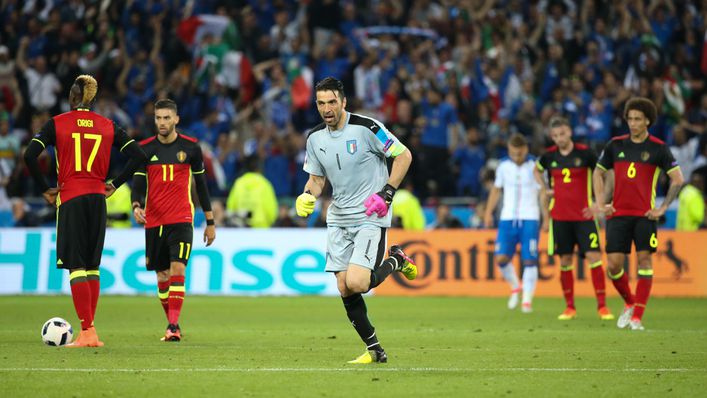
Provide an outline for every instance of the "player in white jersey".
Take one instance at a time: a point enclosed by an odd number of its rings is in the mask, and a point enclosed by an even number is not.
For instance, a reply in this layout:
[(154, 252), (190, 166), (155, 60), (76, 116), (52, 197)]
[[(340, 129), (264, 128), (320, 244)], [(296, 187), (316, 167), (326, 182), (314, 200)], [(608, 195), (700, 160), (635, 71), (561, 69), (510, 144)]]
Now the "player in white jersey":
[[(324, 122), (310, 131), (307, 138), (304, 170), (310, 174), (303, 193), (295, 201), (298, 216), (306, 217), (313, 212), (316, 198), (321, 195), (327, 178), (332, 186), (333, 198), (327, 212), (327, 244), (326, 271), (334, 273), (348, 318), (367, 347), (367, 351), (349, 363), (387, 362), (387, 357), (368, 318), (366, 306), (362, 294), (379, 285), (393, 271), (399, 271), (408, 279), (413, 280), (417, 274), (417, 267), (398, 245), (391, 246), (388, 258), (384, 259), (386, 244), (386, 229), (390, 227), (392, 213), (389, 208), (396, 190), (407, 172), (412, 160), (409, 150), (377, 120), (347, 112), (343, 85), (338, 79), (327, 77), (315, 86), (317, 108)], [(386, 164), (386, 157), (394, 158), (390, 176)]]
[[(496, 171), (495, 183), (489, 195), (483, 224), (488, 228), (493, 227), (493, 215), (501, 194), (503, 192), (503, 204), (498, 229), (495, 253), (495, 262), (499, 267), (505, 280), (510, 284), (511, 294), (508, 303), (508, 309), (514, 309), (518, 303), (518, 294), (521, 290), (518, 278), (511, 261), (519, 242), (521, 246), (521, 258), (523, 266), (522, 301), (521, 310), (525, 313), (532, 312), (532, 300), (538, 277), (537, 263), (538, 259), (538, 241), (541, 206), (539, 206), (540, 187), (534, 179), (533, 171), (535, 166), (534, 159), (528, 156), (528, 144), (524, 136), (516, 133), (510, 137), (508, 144), (509, 158), (502, 160)], [(546, 212), (543, 208), (543, 220), (547, 220)]]

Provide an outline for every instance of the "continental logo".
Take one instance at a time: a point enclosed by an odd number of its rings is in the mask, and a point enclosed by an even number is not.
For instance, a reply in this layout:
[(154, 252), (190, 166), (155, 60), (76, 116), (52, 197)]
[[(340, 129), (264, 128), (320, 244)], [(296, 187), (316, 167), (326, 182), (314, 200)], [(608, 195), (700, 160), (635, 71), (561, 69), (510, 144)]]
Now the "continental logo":
[(93, 120), (89, 119), (77, 119), (76, 122), (78, 127), (92, 128), (94, 127), (94, 123)]
[[(462, 248), (438, 248), (426, 240), (411, 240), (400, 243), (403, 251), (414, 260), (418, 268), (418, 275), (415, 280), (409, 281), (400, 273), (392, 274), (393, 279), (402, 287), (413, 290), (424, 289), (435, 283), (467, 281), (472, 284), (476, 281), (501, 281), (502, 277), (494, 262), (495, 239), (489, 239), (480, 243), (476, 242)], [(539, 262), (539, 279), (548, 280), (553, 278), (556, 266), (554, 257), (547, 256), (547, 251), (541, 248)], [(589, 276), (588, 264), (577, 266), (577, 278), (581, 280)], [(516, 255), (514, 264), (519, 267)]]

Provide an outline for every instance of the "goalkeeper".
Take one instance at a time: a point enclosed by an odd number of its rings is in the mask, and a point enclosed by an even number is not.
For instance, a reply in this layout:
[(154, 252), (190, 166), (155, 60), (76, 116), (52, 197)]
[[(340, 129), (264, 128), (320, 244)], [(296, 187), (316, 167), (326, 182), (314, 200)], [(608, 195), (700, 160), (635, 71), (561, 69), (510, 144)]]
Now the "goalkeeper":
[[(295, 200), (298, 216), (305, 217), (313, 213), (315, 200), (322, 192), (327, 178), (333, 189), (332, 202), (327, 213), (327, 246), (326, 271), (334, 273), (348, 318), (367, 347), (366, 353), (348, 363), (387, 362), (387, 357), (367, 316), (367, 309), (362, 294), (377, 286), (394, 271), (399, 271), (409, 280), (415, 279), (417, 272), (415, 264), (403, 252), (399, 246), (392, 245), (385, 259), (386, 238), (392, 215), (390, 205), (396, 190), (411, 164), (412, 155), (378, 120), (347, 112), (343, 85), (338, 79), (327, 77), (315, 86), (317, 109), (324, 122), (311, 130), (307, 137), (304, 170), (310, 174), (303, 193)], [(386, 165), (386, 157), (394, 158), (390, 177)]]

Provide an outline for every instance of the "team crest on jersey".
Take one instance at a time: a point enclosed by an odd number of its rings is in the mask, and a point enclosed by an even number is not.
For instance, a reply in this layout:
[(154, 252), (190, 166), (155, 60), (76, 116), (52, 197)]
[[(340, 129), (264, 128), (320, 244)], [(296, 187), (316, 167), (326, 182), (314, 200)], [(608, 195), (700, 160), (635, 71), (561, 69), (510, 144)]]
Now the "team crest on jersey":
[(581, 164), (581, 159), (579, 158), (575, 158), (574, 163), (575, 167), (579, 167)]
[(346, 143), (346, 148), (348, 153), (353, 155), (354, 154), (356, 153), (357, 149), (357, 141), (355, 140), (348, 140)]
[(649, 152), (645, 151), (644, 150), (641, 154), (641, 160), (645, 162), (646, 161), (648, 160), (650, 156)]
[(182, 163), (185, 161), (187, 156), (185, 152), (183, 151), (179, 151), (177, 154), (177, 158), (180, 163)]

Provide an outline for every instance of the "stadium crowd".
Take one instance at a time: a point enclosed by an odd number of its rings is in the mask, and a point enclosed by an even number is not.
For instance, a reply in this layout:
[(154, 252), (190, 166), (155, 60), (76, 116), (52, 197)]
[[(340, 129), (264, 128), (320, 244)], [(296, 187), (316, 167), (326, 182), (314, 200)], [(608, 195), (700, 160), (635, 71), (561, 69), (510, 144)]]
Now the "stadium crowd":
[[(178, 102), (181, 131), (201, 141), (218, 224), (247, 226), (254, 210), (228, 207), (236, 179), (249, 173), (260, 173), (273, 188), (276, 214), (269, 210), (265, 225), (296, 226), (303, 222), (292, 215), (292, 197), (297, 196), (308, 175), (302, 170), (307, 130), (320, 122), (313, 99), (313, 84), (327, 76), (337, 77), (347, 88), (347, 110), (379, 118), (411, 151), (414, 158), (405, 189), (426, 206), (438, 206), (435, 227), (461, 226), (450, 214), (447, 204), (474, 207), (481, 214), (498, 159), (506, 155), (506, 139), (513, 133), (522, 133), (531, 144), (531, 153), (539, 155), (548, 143), (547, 124), (553, 115), (563, 115), (571, 121), (575, 139), (599, 151), (611, 137), (627, 133), (622, 107), (631, 96), (646, 96), (656, 103), (660, 116), (649, 132), (668, 143), (692, 187), (690, 199), (704, 202), (707, 167), (707, 1), (633, 0), (456, 0), (358, 0), (348, 1), (320, 0), (148, 0), (144, 1), (50, 0), (4, 0), (0, 14), (0, 210), (12, 211), (14, 225), (35, 225), (51, 219), (50, 211), (28, 212), (27, 201), (41, 196), (20, 160), (23, 148), (49, 117), (68, 110), (68, 91), (77, 74), (95, 75), (101, 88), (95, 110), (125, 127), (134, 139), (154, 135), (153, 104), (157, 99), (170, 98)], [(41, 164), (45, 174), (56, 181), (54, 159), (45, 154)], [(472, 226), (482, 224), (477, 217), (467, 222)]]

